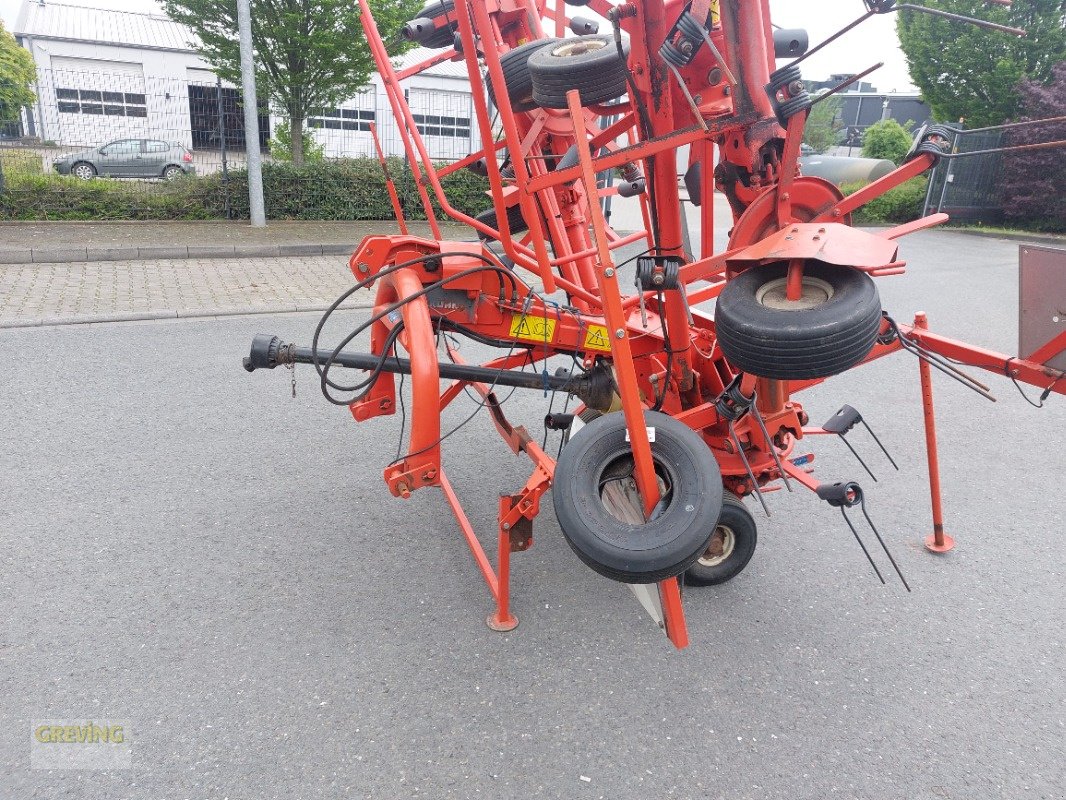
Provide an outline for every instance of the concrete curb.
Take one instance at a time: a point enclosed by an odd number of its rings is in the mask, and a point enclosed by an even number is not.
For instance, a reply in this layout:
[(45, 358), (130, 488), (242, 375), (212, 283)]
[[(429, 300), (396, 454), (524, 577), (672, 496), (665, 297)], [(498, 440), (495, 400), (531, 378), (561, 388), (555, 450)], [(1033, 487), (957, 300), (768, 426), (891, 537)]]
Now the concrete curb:
[[(271, 306), (233, 306), (210, 309), (170, 309), (90, 315), (53, 316), (36, 318), (0, 319), (0, 329), (16, 329), (91, 324), (178, 319), (192, 319), (326, 311), (331, 303), (290, 303)], [(372, 300), (361, 301), (343, 304), (338, 311), (371, 309), (375, 306)]]
[(941, 230), (972, 235), (985, 238), (992, 238), (1015, 241), (1035, 245), (1046, 245), (1066, 248), (1066, 236), (1060, 236), (1036, 234), (1031, 234), (1023, 232), (1001, 232), (985, 231), (964, 227), (942, 227)]
[(0, 265), (42, 264), (145, 260), (260, 258), (287, 257), (310, 257), (334, 255), (350, 256), (358, 247), (357, 243), (347, 244), (293, 244), (271, 245), (237, 245), (124, 247), (48, 248), (35, 248), (24, 250), (0, 250)]

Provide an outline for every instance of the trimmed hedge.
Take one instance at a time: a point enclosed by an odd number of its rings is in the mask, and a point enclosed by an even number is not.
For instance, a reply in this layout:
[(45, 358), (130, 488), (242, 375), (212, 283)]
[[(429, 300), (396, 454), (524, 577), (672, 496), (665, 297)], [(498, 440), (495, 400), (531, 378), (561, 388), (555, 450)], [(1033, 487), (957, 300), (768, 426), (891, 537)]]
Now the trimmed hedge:
[[(0, 218), (28, 220), (196, 220), (225, 218), (225, 198), (229, 195), (231, 219), (248, 219), (247, 172), (242, 169), (230, 171), (227, 184), (219, 173), (201, 176), (186, 176), (170, 181), (120, 181), (104, 179), (85, 181), (55, 174), (11, 176), (0, 198)], [(365, 220), (390, 219), (394, 216), (382, 168), (376, 159), (362, 158), (316, 162), (297, 167), (287, 163), (268, 163), (263, 166), (264, 196), (268, 219), (321, 220)], [(461, 169), (442, 180), (447, 195), (455, 208), (473, 215), (490, 206), (487, 179)], [(425, 219), (426, 215), (410, 170), (401, 159), (390, 159), (389, 168), (408, 219)]]
[[(876, 224), (900, 224), (920, 218), (928, 184), (928, 177), (920, 176), (910, 180), (898, 187), (871, 201), (853, 213), (853, 221), (857, 223)], [(841, 189), (846, 196), (854, 193), (867, 184), (861, 183), (844, 184)]]

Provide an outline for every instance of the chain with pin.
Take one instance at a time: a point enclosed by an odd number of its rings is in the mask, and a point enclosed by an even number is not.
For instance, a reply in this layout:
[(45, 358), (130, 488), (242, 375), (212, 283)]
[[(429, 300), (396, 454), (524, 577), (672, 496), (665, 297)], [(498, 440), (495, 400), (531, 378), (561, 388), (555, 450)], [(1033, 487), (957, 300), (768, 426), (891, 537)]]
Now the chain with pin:
[(740, 387), (741, 376), (737, 375), (718, 398), (715, 405), (718, 415), (728, 422), (730, 438), (752, 484), (753, 492), (757, 497), (767, 517), (771, 516), (749, 461), (736, 432), (735, 425), (744, 415), (750, 413), (761, 431), (776, 465), (779, 474), (787, 490), (792, 493), (792, 487), (764, 421), (756, 406), (756, 391), (749, 397), (745, 396)]
[(285, 365), (290, 374), (291, 384), (291, 396), (294, 400), (296, 397), (296, 384), (295, 361), (291, 361)]

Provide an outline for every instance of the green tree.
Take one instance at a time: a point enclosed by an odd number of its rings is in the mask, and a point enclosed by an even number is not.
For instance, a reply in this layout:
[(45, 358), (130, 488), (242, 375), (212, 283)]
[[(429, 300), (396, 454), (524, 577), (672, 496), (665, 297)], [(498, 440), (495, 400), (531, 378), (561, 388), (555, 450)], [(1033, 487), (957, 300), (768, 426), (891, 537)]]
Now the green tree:
[[(359, 5), (351, 0), (251, 0), (251, 17), (257, 86), (281, 108), (289, 121), (293, 164), (304, 164), (303, 144), (306, 118), (319, 108), (330, 107), (351, 97), (365, 86), (375, 68), (360, 21)], [(199, 38), (199, 52), (223, 78), (240, 85), (240, 63), (235, 0), (161, 0), (168, 16), (188, 27)], [(418, 15), (421, 0), (370, 0), (370, 8), (391, 56), (406, 50), (411, 45), (396, 34), (405, 21)]]
[(864, 133), (862, 152), (863, 157), (890, 160), (897, 164), (900, 164), (912, 145), (912, 136), (903, 125), (893, 119), (884, 119), (868, 127)]
[[(270, 142), (270, 156), (277, 161), (293, 161), (293, 151), (290, 125), (287, 119), (275, 126)], [(324, 149), (322, 145), (317, 143), (309, 131), (304, 131), (301, 150), (305, 164), (324, 160)]]
[(822, 153), (841, 142), (844, 125), (840, 115), (842, 107), (842, 100), (837, 96), (833, 96), (814, 105), (808, 117), (804, 131), (803, 141), (817, 152)]
[(906, 10), (898, 12), (897, 27), (912, 79), (919, 88), (937, 120), (952, 122), (963, 119), (972, 127), (1000, 124), (1019, 113), (1020, 101), (1017, 87), (1023, 79), (1046, 83), (1051, 79), (1052, 66), (1066, 58), (1066, 0), (1015, 0), (1010, 8), (987, 3), (982, 0), (939, 0), (929, 6), (1025, 29), (1028, 35), (1019, 37)]
[(35, 102), (36, 96), (31, 87), (36, 82), (36, 69), (31, 55), (27, 50), (18, 45), (12, 34), (8, 32), (0, 21), (0, 122), (10, 122), (18, 119), (22, 108)]

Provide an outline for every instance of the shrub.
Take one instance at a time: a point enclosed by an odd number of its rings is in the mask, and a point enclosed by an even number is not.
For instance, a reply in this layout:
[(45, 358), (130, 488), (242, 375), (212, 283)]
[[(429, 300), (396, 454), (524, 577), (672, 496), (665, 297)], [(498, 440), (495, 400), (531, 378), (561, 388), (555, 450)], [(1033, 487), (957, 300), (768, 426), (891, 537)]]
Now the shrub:
[[(1066, 162), (1061, 151), (1049, 150), (1033, 150), (1005, 154), (999, 169), (999, 191), (1005, 215), (1013, 224), (1036, 230), (1053, 231), (1066, 231)], [(1061, 62), (1053, 68), (1053, 80), (1047, 86), (1035, 81), (1023, 81), (1018, 89), (1026, 116), (1022, 120), (1066, 117), (1066, 62)], [(1066, 139), (1066, 123), (1060, 122), (1013, 130), (1003, 145), (1021, 145)]]
[[(915, 220), (921, 215), (928, 184), (927, 176), (918, 176), (873, 200), (853, 213), (853, 221), (857, 223), (880, 224), (899, 224)], [(862, 188), (865, 184), (861, 183), (845, 184), (841, 188), (845, 195), (850, 195)]]
[[(86, 181), (54, 174), (15, 174), (8, 179), (6, 191), (0, 192), (0, 217), (14, 219), (126, 220), (201, 219), (225, 219), (226, 195), (230, 201), (231, 218), (248, 219), (247, 170), (231, 170), (226, 183), (221, 173), (182, 177), (172, 181), (119, 181), (104, 179)], [(321, 220), (364, 220), (393, 219), (393, 211), (381, 166), (376, 159), (362, 158), (315, 162), (297, 168), (288, 162), (263, 164), (264, 197), (268, 219)], [(467, 170), (459, 170), (442, 180), (452, 206), (473, 215), (492, 204), (485, 194), (489, 182)], [(411, 174), (401, 159), (391, 159), (389, 166), (406, 216), (410, 219), (425, 219), (426, 215)]]
[(8, 180), (21, 175), (39, 175), (43, 173), (43, 160), (40, 154), (31, 150), (26, 150), (10, 148), (2, 148), (0, 152), (0, 169)]
[(131, 220), (206, 219), (213, 216), (203, 205), (190, 201), (190, 193), (195, 184), (195, 178), (150, 184), (104, 180), (85, 181), (67, 176), (42, 174), (16, 176), (7, 182), (6, 190), (0, 196), (0, 216), (11, 219)]
[(867, 158), (888, 159), (899, 165), (911, 147), (912, 137), (905, 127), (895, 120), (887, 119), (878, 122), (867, 128), (863, 137), (862, 155)]

